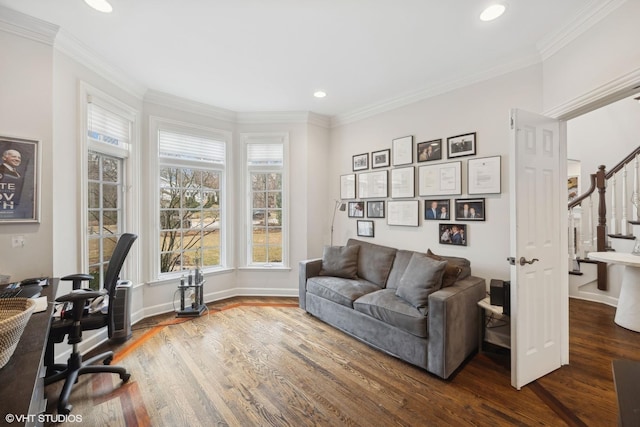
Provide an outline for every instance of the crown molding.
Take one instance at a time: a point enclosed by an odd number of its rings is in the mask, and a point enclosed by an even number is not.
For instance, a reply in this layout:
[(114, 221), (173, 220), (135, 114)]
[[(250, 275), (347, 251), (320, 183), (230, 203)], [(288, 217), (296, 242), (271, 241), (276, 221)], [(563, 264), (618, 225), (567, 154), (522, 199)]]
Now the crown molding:
[(135, 97), (142, 100), (147, 90), (145, 86), (139, 83), (131, 78), (121, 70), (107, 62), (99, 55), (82, 42), (68, 33), (63, 29), (61, 29), (56, 40), (55, 47), (58, 51), (68, 56), (77, 62), (95, 72)]
[(233, 111), (190, 100), (155, 90), (148, 90), (144, 97), (145, 102), (161, 106), (208, 117), (227, 122), (235, 123), (237, 120), (237, 113)]
[(242, 124), (276, 124), (280, 123), (297, 124), (308, 124), (326, 128), (330, 128), (330, 117), (311, 112), (304, 111), (302, 112), (241, 112), (237, 113), (237, 123)]
[(630, 72), (604, 84), (592, 90), (583, 96), (570, 100), (542, 113), (547, 116), (563, 120), (569, 120), (571, 119), (632, 95), (637, 94), (640, 87), (640, 68)]
[(505, 74), (535, 65), (542, 61), (538, 53), (519, 58), (510, 62), (506, 63), (464, 76), (437, 84), (421, 90), (364, 107), (348, 113), (336, 115), (331, 118), (331, 127), (333, 128), (355, 122), (420, 101), (477, 83), (495, 78)]
[(628, 0), (592, 0), (569, 22), (564, 26), (541, 40), (536, 45), (541, 55), (543, 61), (549, 58), (607, 16)]
[(58, 32), (60, 28), (58, 26), (2, 6), (0, 6), (0, 30), (27, 38), (53, 47)]

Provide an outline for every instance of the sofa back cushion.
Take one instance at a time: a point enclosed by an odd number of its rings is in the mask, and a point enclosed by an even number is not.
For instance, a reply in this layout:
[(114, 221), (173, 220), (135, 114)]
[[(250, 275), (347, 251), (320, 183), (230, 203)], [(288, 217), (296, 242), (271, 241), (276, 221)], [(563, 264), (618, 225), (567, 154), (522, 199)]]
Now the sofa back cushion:
[(322, 266), (319, 275), (322, 276), (331, 276), (349, 279), (356, 279), (358, 271), (358, 255), (360, 247), (359, 245), (353, 245), (344, 247), (334, 246), (325, 246), (323, 251)]
[(397, 250), (393, 248), (353, 239), (349, 239), (346, 246), (352, 246), (356, 245), (360, 247), (358, 258), (357, 272), (358, 276), (381, 287), (385, 287), (386, 283), (394, 261)]
[(390, 274), (388, 278), (386, 287), (389, 289), (397, 289), (398, 284), (410, 261), (412, 256), (416, 252), (407, 250), (398, 250), (396, 254), (392, 268)]
[(419, 253), (414, 253), (411, 258), (398, 284), (396, 295), (409, 303), (418, 309), (428, 307), (428, 298), (430, 294), (440, 289), (442, 285), (442, 280), (447, 261), (438, 261)]

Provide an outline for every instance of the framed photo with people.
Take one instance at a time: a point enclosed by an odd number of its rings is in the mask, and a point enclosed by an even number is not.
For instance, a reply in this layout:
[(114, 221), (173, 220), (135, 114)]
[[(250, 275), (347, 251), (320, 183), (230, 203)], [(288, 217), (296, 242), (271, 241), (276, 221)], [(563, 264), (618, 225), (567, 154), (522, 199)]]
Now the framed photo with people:
[(424, 220), (450, 220), (450, 199), (428, 199), (424, 201), (425, 208), (424, 213)]
[(418, 162), (424, 162), (438, 160), (442, 160), (442, 139), (433, 140), (419, 143), (417, 145), (417, 156)]
[(467, 246), (468, 238), (467, 225), (463, 224), (450, 224), (440, 223), (439, 226), (439, 243), (444, 244), (462, 246)]
[(486, 217), (485, 198), (476, 198), (474, 199), (455, 199), (455, 213), (456, 211), (455, 220), (458, 221), (485, 221)]
[(365, 202), (361, 201), (357, 201), (353, 202), (348, 202), (348, 217), (357, 218), (364, 218), (364, 212)]
[(453, 158), (474, 155), (476, 154), (476, 132), (460, 135), (447, 138), (447, 158)]
[(39, 179), (40, 143), (36, 140), (0, 136), (0, 223), (39, 223)]

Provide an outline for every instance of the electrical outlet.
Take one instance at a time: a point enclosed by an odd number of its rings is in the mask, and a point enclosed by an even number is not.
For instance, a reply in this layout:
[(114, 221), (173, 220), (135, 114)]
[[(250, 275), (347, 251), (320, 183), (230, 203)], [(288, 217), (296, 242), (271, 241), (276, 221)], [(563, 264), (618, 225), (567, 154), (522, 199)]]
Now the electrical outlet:
[(16, 236), (12, 236), (12, 248), (15, 248), (24, 247), (25, 243), (24, 238), (24, 236), (20, 235)]

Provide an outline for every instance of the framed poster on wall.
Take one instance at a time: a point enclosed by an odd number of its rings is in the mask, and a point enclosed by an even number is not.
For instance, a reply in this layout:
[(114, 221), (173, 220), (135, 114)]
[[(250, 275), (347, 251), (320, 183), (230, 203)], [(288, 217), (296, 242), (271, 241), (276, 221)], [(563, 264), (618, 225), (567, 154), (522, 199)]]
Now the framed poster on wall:
[(0, 167), (0, 223), (8, 223), (39, 222), (39, 154), (40, 146), (39, 141), (34, 140), (0, 136), (0, 153), (2, 157)]

